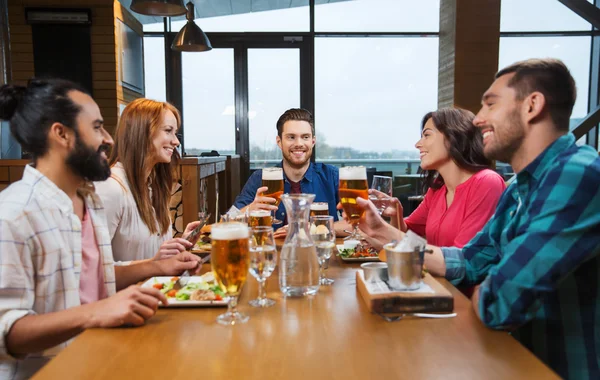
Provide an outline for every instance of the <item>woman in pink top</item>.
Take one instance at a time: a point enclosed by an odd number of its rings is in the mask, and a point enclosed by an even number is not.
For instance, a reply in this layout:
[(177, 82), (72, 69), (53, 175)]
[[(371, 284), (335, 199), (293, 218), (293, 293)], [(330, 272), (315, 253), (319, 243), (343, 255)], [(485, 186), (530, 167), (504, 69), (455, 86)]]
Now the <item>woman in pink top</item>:
[[(491, 162), (483, 156), (482, 134), (472, 123), (474, 114), (467, 110), (446, 108), (426, 114), (422, 123), (422, 137), (416, 144), (416, 148), (420, 150), (421, 167), (424, 171), (424, 199), (417, 209), (406, 219), (399, 218), (399, 228), (405, 232), (409, 229), (426, 238), (430, 245), (462, 247), (478, 233), (493, 214), (497, 203), (506, 186), (501, 176), (489, 169)], [(398, 221), (397, 217), (392, 217), (392, 221)]]

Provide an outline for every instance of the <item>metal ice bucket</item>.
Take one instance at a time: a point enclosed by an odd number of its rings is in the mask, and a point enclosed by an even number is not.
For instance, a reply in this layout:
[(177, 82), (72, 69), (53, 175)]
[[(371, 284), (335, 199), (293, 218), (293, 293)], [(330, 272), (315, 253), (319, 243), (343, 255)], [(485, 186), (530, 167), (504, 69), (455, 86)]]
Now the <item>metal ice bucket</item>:
[(386, 253), (388, 268), (388, 285), (395, 290), (415, 290), (419, 289), (422, 283), (422, 272), (425, 249), (421, 249), (417, 248), (413, 251), (403, 252), (395, 249), (395, 243), (391, 243), (384, 246)]

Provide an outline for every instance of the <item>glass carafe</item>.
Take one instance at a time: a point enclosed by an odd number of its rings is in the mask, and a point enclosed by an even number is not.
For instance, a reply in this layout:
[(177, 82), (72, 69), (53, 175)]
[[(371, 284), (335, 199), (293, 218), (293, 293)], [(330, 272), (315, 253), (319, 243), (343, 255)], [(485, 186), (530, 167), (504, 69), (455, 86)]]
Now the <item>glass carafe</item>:
[(280, 197), (285, 207), (288, 219), (288, 233), (281, 251), (279, 278), (280, 290), (287, 296), (297, 296), (314, 295), (319, 291), (319, 264), (314, 243), (311, 239), (309, 221), (310, 207), (315, 197), (315, 194), (284, 194)]

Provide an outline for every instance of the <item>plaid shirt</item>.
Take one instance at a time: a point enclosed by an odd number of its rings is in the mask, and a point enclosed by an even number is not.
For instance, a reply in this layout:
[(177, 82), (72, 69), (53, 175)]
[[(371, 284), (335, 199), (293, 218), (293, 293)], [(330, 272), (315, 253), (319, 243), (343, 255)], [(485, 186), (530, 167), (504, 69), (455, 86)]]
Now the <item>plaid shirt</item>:
[[(0, 193), (0, 324), (2, 335), (0, 342), (0, 379), (24, 378), (29, 376), (64, 348), (68, 342), (18, 360), (7, 352), (6, 338), (13, 324), (19, 319), (30, 314), (43, 314), (67, 309), (80, 305), (79, 287), (82, 260), (81, 221), (74, 211), (71, 199), (51, 181), (31, 166), (26, 166), (22, 179)], [(115, 293), (115, 275), (109, 234), (100, 200), (93, 192), (85, 192), (84, 200), (91, 219), (101, 255), (106, 289), (109, 296)]]
[(516, 181), (508, 187), (499, 202), (495, 214), (482, 230), (461, 250), (457, 248), (442, 248), (446, 262), (446, 277), (454, 283), (477, 284), (481, 281), (479, 311), (484, 323), (491, 328), (512, 330), (515, 337), (562, 377), (579, 379), (600, 378), (600, 159), (597, 152), (588, 146), (578, 147), (573, 136), (569, 134), (561, 137), (517, 175)]

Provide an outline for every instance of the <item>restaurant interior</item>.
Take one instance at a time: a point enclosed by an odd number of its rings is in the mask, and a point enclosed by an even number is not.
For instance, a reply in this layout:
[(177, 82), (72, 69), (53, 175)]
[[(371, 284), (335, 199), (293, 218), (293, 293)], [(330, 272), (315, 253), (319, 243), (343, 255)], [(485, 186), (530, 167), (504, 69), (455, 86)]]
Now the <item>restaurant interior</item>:
[[(25, 86), (31, 78), (55, 77), (75, 81), (88, 91), (101, 109), (105, 129), (113, 136), (123, 110), (135, 99), (144, 97), (173, 104), (181, 114), (178, 178), (169, 205), (174, 236), (182, 236), (187, 225), (208, 214), (207, 224), (218, 226), (255, 170), (276, 167), (282, 160), (276, 142), (278, 117), (289, 108), (303, 108), (314, 114), (316, 142), (311, 161), (338, 167), (364, 167), (369, 185), (375, 176), (391, 177), (391, 195), (401, 200), (405, 217), (423, 201), (419, 152), (414, 145), (421, 136), (421, 119), (427, 112), (446, 107), (458, 107), (478, 113), (483, 95), (499, 69), (522, 59), (551, 57), (563, 60), (576, 80), (578, 95), (569, 126), (578, 144), (600, 149), (600, 0), (10, 0), (0, 0), (0, 81)], [(287, 297), (277, 285), (278, 267), (266, 283), (266, 295), (275, 302), (269, 309), (247, 305), (263, 286), (249, 274), (236, 307), (249, 318), (233, 327), (214, 322), (225, 309), (217, 307), (162, 308), (141, 328), (91, 329), (81, 334), (37, 374), (34, 379), (151, 379), (180, 377), (233, 379), (484, 378), (558, 378), (556, 373), (507, 333), (486, 328), (473, 312), (469, 298), (443, 278), (430, 279), (432, 309), (396, 308), (396, 318), (378, 314), (395, 305), (369, 291), (358, 263), (346, 262), (333, 254), (326, 275), (336, 281), (308, 297)], [(0, 192), (21, 178), (32, 157), (11, 135), (9, 121), (2, 121), (0, 140)], [(509, 184), (515, 175), (509, 164), (494, 162), (494, 169)], [(301, 206), (300, 200), (289, 197), (284, 200), (290, 222)], [(415, 318), (414, 311), (454, 313), (448, 318)], [(210, 273), (210, 264), (206, 263), (202, 273)], [(332, 243), (344, 246), (339, 238)]]

